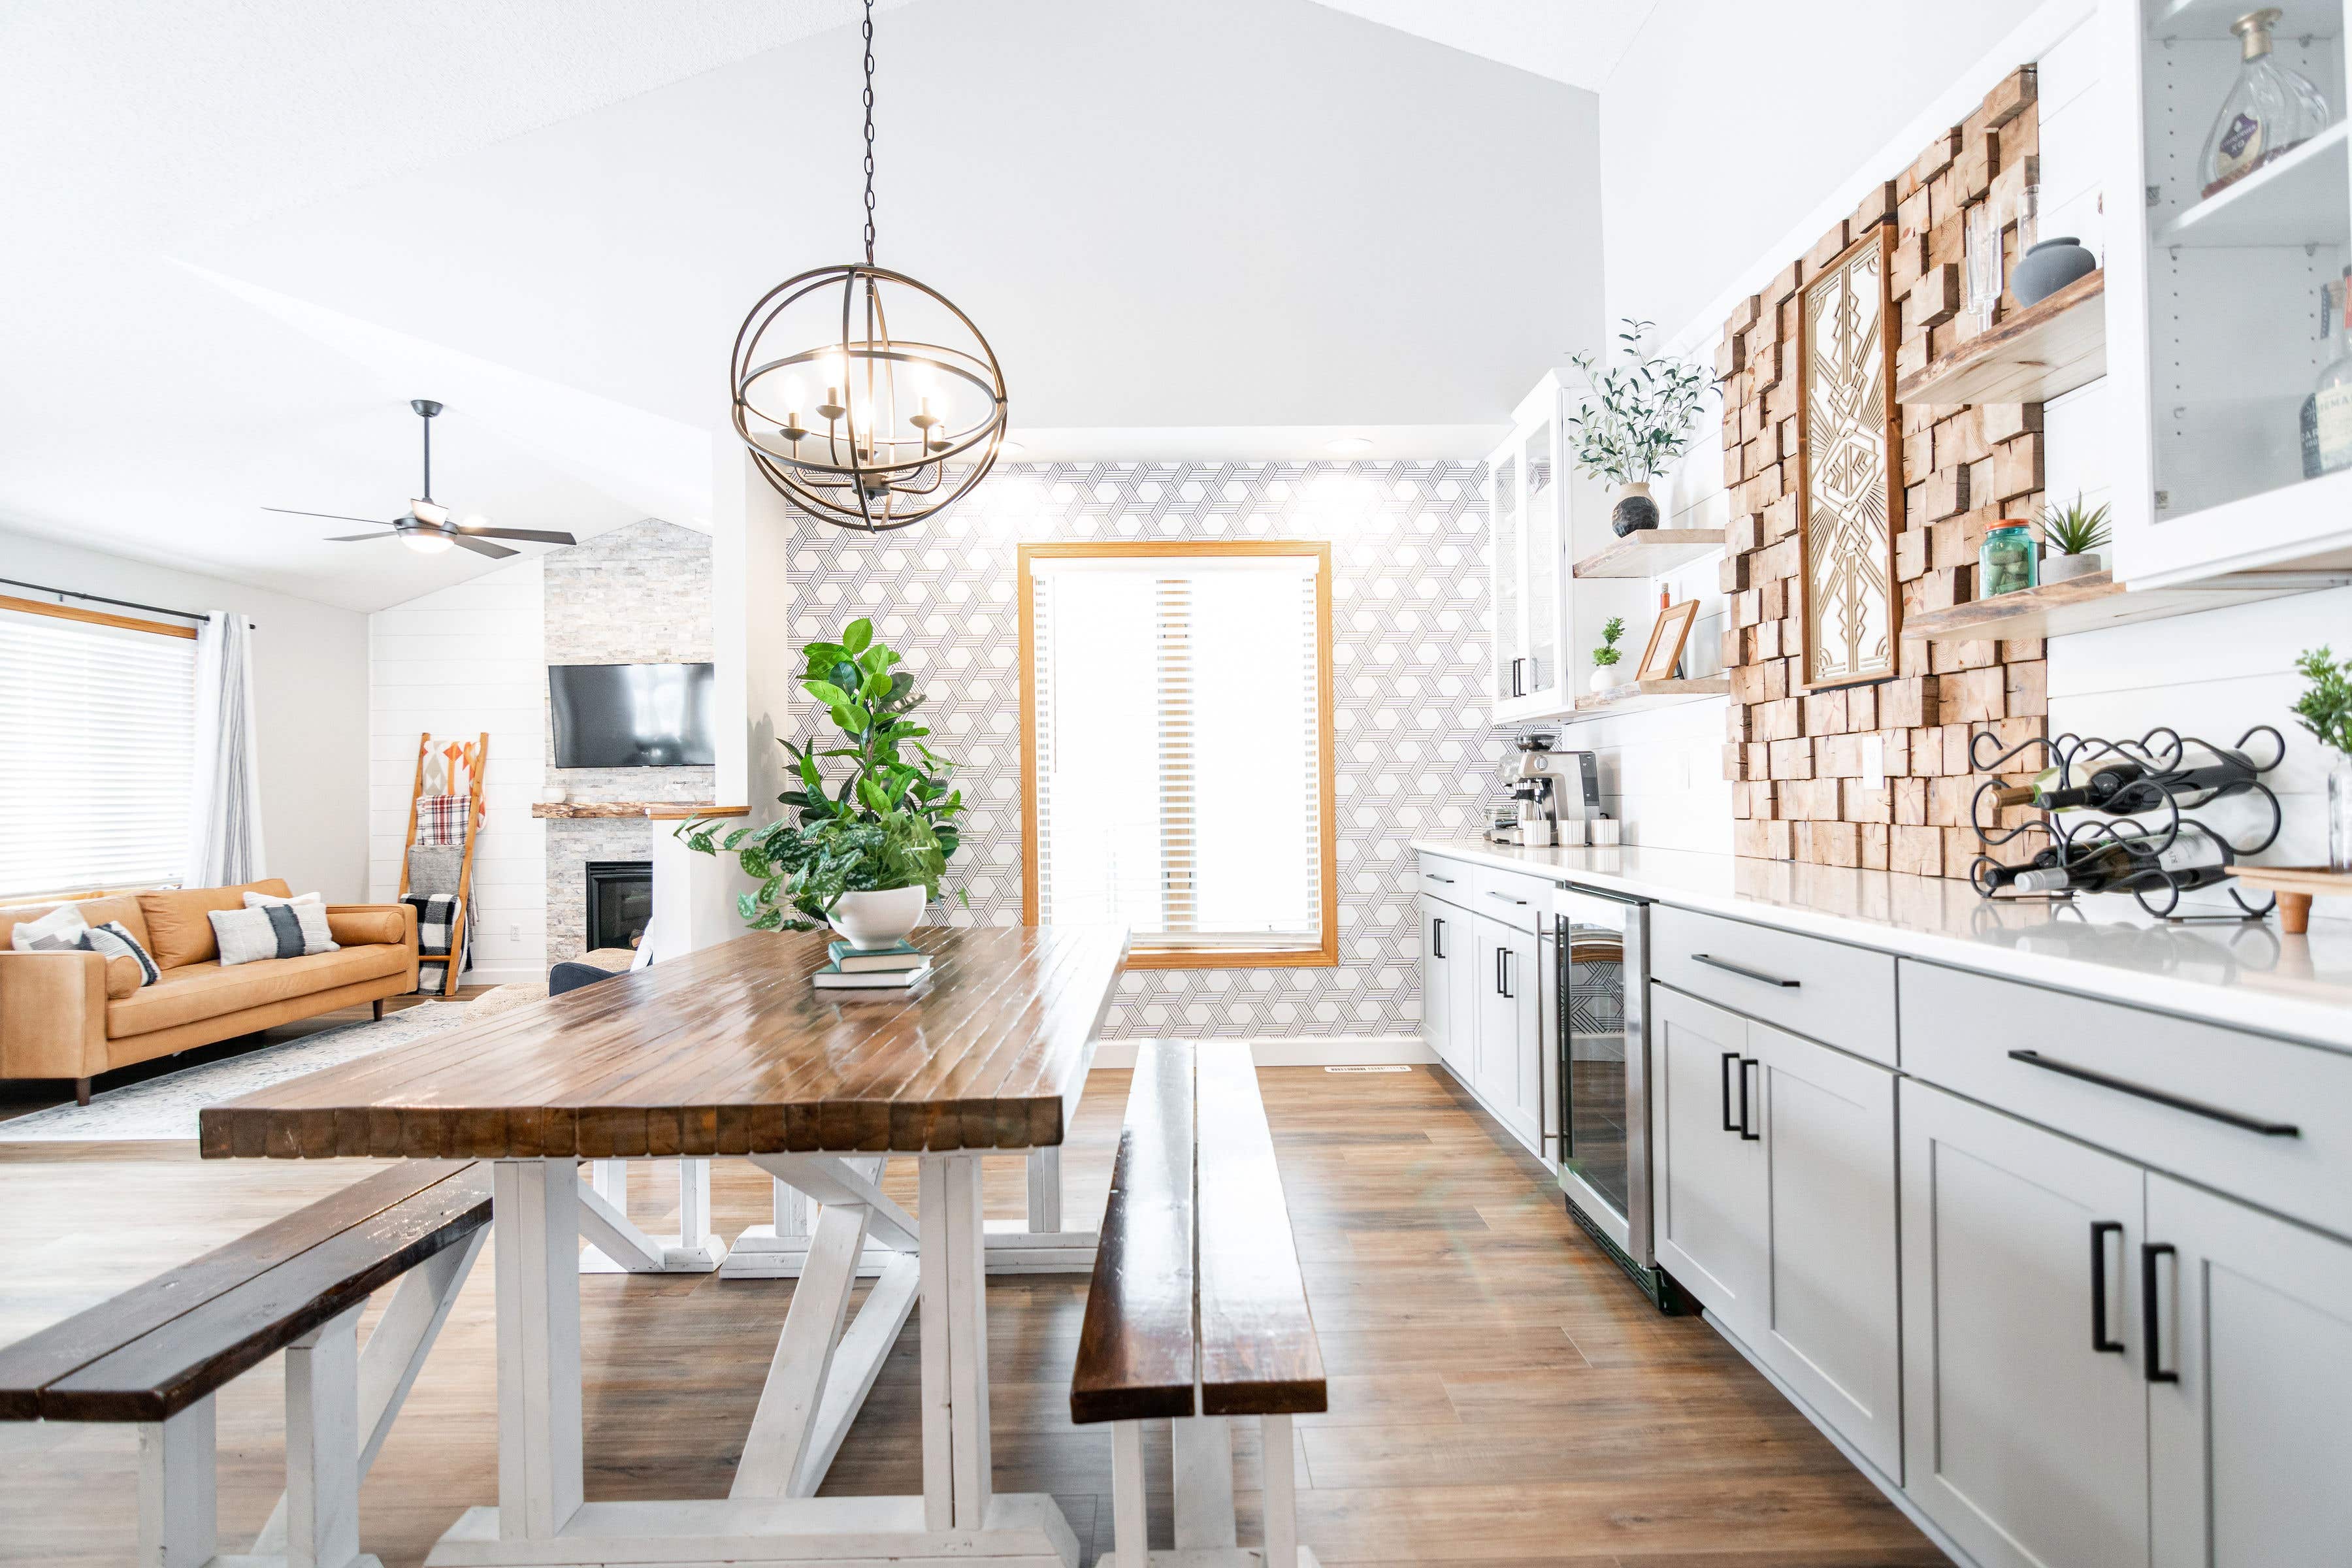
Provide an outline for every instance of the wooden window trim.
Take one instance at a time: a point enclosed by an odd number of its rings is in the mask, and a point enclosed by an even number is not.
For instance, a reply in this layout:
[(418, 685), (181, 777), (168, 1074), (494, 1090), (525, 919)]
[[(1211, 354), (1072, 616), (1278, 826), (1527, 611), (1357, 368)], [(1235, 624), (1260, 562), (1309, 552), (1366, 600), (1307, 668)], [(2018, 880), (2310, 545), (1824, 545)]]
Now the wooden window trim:
[(1038, 922), (1039, 847), (1035, 766), (1034, 608), (1033, 563), (1047, 559), (1123, 559), (1245, 557), (1297, 557), (1315, 560), (1318, 692), (1318, 818), (1321, 915), (1318, 948), (1265, 951), (1136, 948), (1125, 961), (1128, 969), (1328, 968), (1339, 966), (1334, 784), (1334, 697), (1332, 653), (1332, 552), (1328, 542), (1293, 540), (1118, 542), (1023, 544), (1017, 548), (1017, 579), (1023, 826), (1023, 924)]
[(0, 595), (0, 610), (27, 614), (194, 640), (199, 636), (194, 628)]

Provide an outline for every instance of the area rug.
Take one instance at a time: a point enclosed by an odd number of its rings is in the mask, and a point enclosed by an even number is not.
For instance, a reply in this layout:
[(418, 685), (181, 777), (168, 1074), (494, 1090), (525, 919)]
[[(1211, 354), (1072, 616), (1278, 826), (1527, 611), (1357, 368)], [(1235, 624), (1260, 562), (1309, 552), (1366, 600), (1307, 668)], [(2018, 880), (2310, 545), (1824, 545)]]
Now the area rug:
[(416, 1041), (545, 996), (543, 984), (506, 984), (465, 1002), (426, 1002), (394, 1013), (383, 1019), (356, 1022), (97, 1093), (88, 1107), (68, 1104), (0, 1122), (0, 1142), (50, 1141), (89, 1142), (193, 1140), (198, 1137), (200, 1110), (306, 1074)]

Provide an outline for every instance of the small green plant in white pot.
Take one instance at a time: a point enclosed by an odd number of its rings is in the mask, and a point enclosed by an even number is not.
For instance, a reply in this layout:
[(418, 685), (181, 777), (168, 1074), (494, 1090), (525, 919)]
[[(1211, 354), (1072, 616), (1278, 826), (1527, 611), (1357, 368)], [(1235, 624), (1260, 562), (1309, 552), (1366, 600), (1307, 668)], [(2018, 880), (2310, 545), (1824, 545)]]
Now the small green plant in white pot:
[(2066, 507), (2045, 506), (2041, 518), (2045, 551), (2039, 579), (2045, 585), (2095, 574), (2103, 569), (2102, 558), (2097, 552), (2109, 542), (2109, 508), (2105, 504), (2086, 510), (2079, 493), (2074, 502)]
[(2329, 750), (2326, 807), (2329, 870), (2352, 873), (2352, 658), (2337, 662), (2327, 646), (2300, 655), (2296, 668), (2309, 684), (2292, 708), (2300, 724)]
[(1576, 463), (1585, 474), (1612, 484), (1612, 528), (1619, 537), (1659, 526), (1660, 510), (1650, 493), (1650, 482), (1669, 471), (1689, 447), (1701, 400), (1712, 383), (1708, 372), (1695, 364), (1646, 353), (1646, 342), (1654, 323), (1627, 318), (1619, 337), (1624, 363), (1609, 369), (1593, 354), (1571, 355), (1571, 362), (1586, 377), (1589, 393), (1565, 422)]
[(1594, 667), (1588, 687), (1593, 694), (1604, 694), (1622, 683), (1623, 678), (1620, 666), (1623, 652), (1615, 646), (1624, 633), (1625, 622), (1622, 616), (1612, 616), (1601, 629), (1602, 643), (1591, 652)]

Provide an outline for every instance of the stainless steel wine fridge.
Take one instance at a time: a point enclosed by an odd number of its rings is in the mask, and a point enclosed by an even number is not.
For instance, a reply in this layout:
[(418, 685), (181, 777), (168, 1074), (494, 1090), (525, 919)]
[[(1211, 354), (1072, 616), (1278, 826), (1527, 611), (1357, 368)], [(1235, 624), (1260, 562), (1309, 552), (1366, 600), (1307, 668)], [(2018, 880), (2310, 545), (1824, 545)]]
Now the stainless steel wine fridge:
[(1654, 1254), (1652, 1167), (1649, 1142), (1648, 905), (1641, 900), (1572, 886), (1556, 889), (1550, 944), (1556, 977), (1551, 996), (1555, 1017), (1559, 1177), (1570, 1211), (1654, 1300), (1667, 1307)]

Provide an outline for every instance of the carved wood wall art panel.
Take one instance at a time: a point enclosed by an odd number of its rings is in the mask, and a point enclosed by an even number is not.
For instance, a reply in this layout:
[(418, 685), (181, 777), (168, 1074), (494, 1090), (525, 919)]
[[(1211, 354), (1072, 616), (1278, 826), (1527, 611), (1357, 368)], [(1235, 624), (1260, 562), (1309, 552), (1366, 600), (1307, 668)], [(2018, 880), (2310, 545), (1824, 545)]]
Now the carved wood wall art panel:
[(1799, 517), (1802, 566), (1803, 685), (1810, 691), (1895, 678), (1901, 607), (1894, 571), (1894, 539), (1901, 525), (1900, 433), (1892, 404), (1894, 312), (1888, 287), (1888, 229), (1881, 224), (1842, 252), (1800, 293)]

